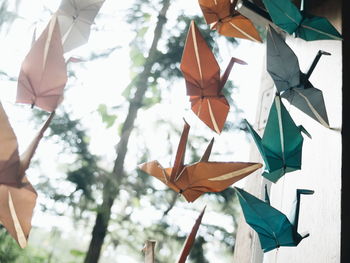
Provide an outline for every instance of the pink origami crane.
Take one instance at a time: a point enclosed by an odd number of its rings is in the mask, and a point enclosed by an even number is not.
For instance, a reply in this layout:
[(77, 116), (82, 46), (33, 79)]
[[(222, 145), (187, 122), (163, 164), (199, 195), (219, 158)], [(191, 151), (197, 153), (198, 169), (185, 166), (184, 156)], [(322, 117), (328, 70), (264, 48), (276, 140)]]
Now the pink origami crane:
[(22, 64), (18, 81), (17, 94), (16, 102), (34, 105), (46, 111), (50, 112), (54, 111), (63, 99), (63, 93), (67, 80), (67, 73), (66, 64), (63, 55), (63, 50), (59, 25), (57, 21), (57, 16), (54, 15), (46, 28), (38, 39), (33, 45), (31, 49), (25, 58)]
[(55, 113), (52, 113), (42, 128), (24, 153), (19, 156), (17, 139), (1, 103), (0, 104), (0, 178), (0, 222), (23, 249), (27, 245), (27, 241), (31, 227), (31, 221), (33, 212), (36, 202), (37, 194), (25, 175), (27, 169), (38, 145)]

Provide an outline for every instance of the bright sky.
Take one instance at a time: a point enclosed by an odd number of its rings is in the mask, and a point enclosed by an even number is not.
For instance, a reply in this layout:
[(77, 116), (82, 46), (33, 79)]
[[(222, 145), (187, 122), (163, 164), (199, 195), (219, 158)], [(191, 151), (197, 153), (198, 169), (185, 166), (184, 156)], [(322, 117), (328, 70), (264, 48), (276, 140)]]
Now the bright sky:
[[(99, 104), (106, 104), (109, 108), (123, 102), (122, 92), (129, 82), (129, 44), (133, 36), (124, 20), (125, 15), (123, 11), (131, 4), (127, 1), (117, 1), (107, 0), (100, 12), (102, 18), (96, 21), (103, 30), (92, 30), (88, 44), (70, 52), (72, 56), (83, 57), (88, 55), (92, 51), (97, 53), (114, 46), (120, 46), (107, 60), (85, 61), (79, 65), (70, 65), (75, 71), (78, 78), (78, 82), (68, 81), (68, 89), (65, 94), (64, 106), (73, 109), (75, 118), (80, 118), (91, 130), (92, 139), (90, 148), (94, 153), (104, 157), (104, 162), (111, 167), (115, 156), (115, 146), (118, 141), (115, 128), (106, 130), (96, 110)], [(37, 0), (35, 1), (22, 1), (18, 13), (21, 18), (17, 19), (10, 31), (6, 36), (3, 31), (0, 35), (0, 69), (12, 76), (17, 76), (22, 62), (29, 49), (34, 29), (36, 27), (38, 37), (51, 17), (45, 9), (55, 12), (60, 1), (48, 0)], [(223, 70), (232, 56), (245, 60), (249, 65), (234, 65), (230, 78), (240, 89), (231, 96), (238, 106), (242, 109), (246, 118), (253, 124), (255, 118), (258, 92), (262, 65), (263, 53), (265, 48), (263, 44), (242, 40), (237, 47), (232, 47), (222, 40), (217, 43), (220, 49), (222, 60), (218, 62)], [(141, 111), (137, 124), (143, 129), (144, 142), (150, 150), (150, 160), (157, 159), (165, 166), (172, 162), (174, 157), (166, 156), (160, 149), (165, 148), (166, 133), (159, 131), (156, 137), (153, 130), (150, 126), (152, 122), (159, 117), (172, 120), (179, 127), (183, 126), (182, 118), (185, 117), (192, 127), (191, 132), (197, 135), (213, 136), (190, 111), (188, 99), (185, 95), (184, 80), (179, 80), (171, 89), (171, 96), (167, 98), (165, 103), (158, 105), (147, 111)], [(19, 140), (20, 150), (24, 149), (35, 134), (32, 123), (27, 119), (31, 116), (30, 106), (19, 106), (14, 103), (16, 94), (16, 83), (6, 81), (0, 75), (0, 99), (8, 114)], [(228, 132), (220, 135), (214, 135), (216, 139), (212, 159), (224, 161), (249, 161), (249, 145), (243, 132), (237, 133)], [(60, 173), (52, 169), (56, 164), (65, 162), (69, 165), (70, 160), (65, 156), (59, 155), (60, 147), (48, 142), (40, 145), (35, 159), (40, 159), (40, 172), (33, 168), (28, 171), (29, 177), (34, 186), (38, 181), (38, 176), (44, 172), (53, 179), (61, 177)], [(68, 232), (74, 229), (68, 217), (58, 217), (42, 213), (38, 204), (33, 220), (34, 225), (49, 229), (53, 226), (64, 226)], [(176, 17), (178, 8), (186, 6), (185, 13), (189, 15), (200, 14), (200, 9), (196, 1), (178, 0), (169, 10), (169, 27)], [(172, 210), (172, 214), (180, 217), (196, 218), (198, 212), (188, 213), (189, 204)], [(216, 222), (219, 217), (216, 213), (208, 211), (202, 222), (212, 224)], [(144, 214), (151, 215), (155, 212), (148, 204), (144, 204), (145, 208), (140, 215), (134, 217), (147, 218)], [(221, 215), (220, 220), (223, 226), (232, 231), (231, 220), (227, 217)], [(127, 170), (134, 169), (134, 162), (129, 155), (126, 161)], [(182, 229), (189, 230), (193, 221), (188, 220), (180, 225)], [(38, 202), (53, 205), (53, 201), (40, 196)], [(129, 147), (130, 151), (137, 151), (139, 143), (131, 143)], [(198, 200), (196, 207), (203, 207), (205, 202)], [(123, 116), (118, 116), (117, 123), (123, 121)], [(71, 185), (67, 182), (67, 191), (71, 190)], [(174, 138), (174, 148), (179, 139)], [(153, 218), (160, 215), (154, 215), (150, 217), (150, 224)], [(230, 154), (220, 155), (221, 151)], [(204, 151), (205, 146), (198, 146)], [(61, 207), (63, 212), (67, 207)]]

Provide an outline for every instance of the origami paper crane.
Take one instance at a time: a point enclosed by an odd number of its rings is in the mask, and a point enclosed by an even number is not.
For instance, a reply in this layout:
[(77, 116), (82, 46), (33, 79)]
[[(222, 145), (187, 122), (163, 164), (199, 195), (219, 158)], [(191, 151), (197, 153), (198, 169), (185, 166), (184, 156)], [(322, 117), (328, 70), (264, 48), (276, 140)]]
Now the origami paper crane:
[(54, 15), (46, 28), (39, 38), (34, 44), (22, 63), (18, 81), (16, 102), (30, 104), (33, 106), (35, 105), (49, 112), (54, 111), (63, 99), (63, 91), (67, 81), (67, 71), (62, 48), (60, 31), (56, 16)]
[(328, 39), (339, 40), (343, 39), (339, 33), (326, 18), (322, 17), (315, 16), (307, 14), (303, 11), (299, 11), (297, 7), (289, 0), (262, 0), (269, 13), (274, 23), (281, 28), (290, 34), (295, 33), (296, 36), (308, 41)]
[(22, 248), (27, 245), (27, 241), (31, 227), (31, 221), (34, 207), (36, 202), (37, 194), (25, 175), (27, 169), (39, 143), (44, 133), (55, 114), (52, 113), (30, 145), (24, 153), (20, 157), (18, 151), (18, 145), (16, 137), (1, 103), (0, 104), (0, 145), (1, 149), (0, 154), (0, 222), (7, 230), (10, 234), (18, 243)]
[(221, 34), (225, 36), (241, 38), (259, 42), (263, 42), (262, 41), (258, 32), (255, 28), (253, 24), (249, 19), (242, 15), (238, 11), (234, 10), (238, 0), (234, 0), (232, 4), (230, 0), (198, 0), (200, 7), (202, 11), (207, 24), (212, 24), (211, 29), (215, 29)]
[(329, 55), (331, 54), (324, 51), (319, 51), (314, 60), (310, 68), (306, 74), (301, 73), (297, 57), (292, 50), (283, 40), (277, 32), (271, 27), (270, 28), (267, 35), (267, 70), (273, 79), (279, 93), (281, 93), (281, 97), (285, 98), (293, 105), (318, 122), (324, 126), (330, 128), (322, 91), (314, 87), (309, 80), (309, 78), (322, 55)]
[(204, 207), (202, 211), (196, 220), (194, 225), (193, 226), (191, 231), (186, 240), (178, 261), (178, 263), (185, 263), (187, 258), (190, 253), (192, 247), (194, 243), (195, 239), (197, 233), (203, 217), (205, 210), (206, 207)]
[(301, 162), (303, 138), (300, 132), (303, 132), (311, 138), (308, 132), (301, 126), (296, 126), (288, 112), (281, 101), (280, 97), (276, 96), (272, 105), (268, 118), (264, 133), (262, 138), (258, 135), (248, 122), (245, 120), (248, 130), (251, 134), (265, 163), (265, 170), (262, 175), (269, 180), (275, 183), (286, 173), (301, 169)]
[(260, 168), (263, 164), (257, 163), (231, 162), (210, 162), (208, 161), (214, 141), (213, 138), (200, 161), (189, 165), (184, 165), (184, 159), (188, 135), (190, 127), (185, 121), (184, 128), (180, 140), (173, 168), (163, 168), (158, 161), (153, 161), (145, 163), (139, 165), (139, 169), (145, 172), (161, 181), (173, 190), (183, 195), (188, 202), (194, 202), (198, 197), (207, 192), (218, 192), (222, 191), (234, 183)]
[(297, 232), (298, 226), (300, 207), (300, 197), (302, 194), (309, 195), (314, 193), (314, 190), (300, 189), (296, 189), (296, 197), (295, 206), (292, 211), (292, 216), (289, 220), (286, 215), (271, 206), (269, 200), (267, 192), (266, 191), (267, 200), (263, 201), (250, 194), (242, 189), (235, 187), (236, 192), (246, 221), (257, 233), (259, 237), (260, 243), (264, 253), (272, 250), (281, 246), (297, 246), (301, 240), (309, 236), (309, 233), (301, 235)]
[[(272, 19), (261, 2), (261, 5), (263, 6), (259, 6), (256, 2), (252, 2), (249, 0), (239, 0), (236, 6), (236, 10), (241, 14), (249, 19), (255, 26), (259, 26), (261, 28), (266, 28), (270, 25), (274, 27), (278, 27), (272, 22)], [(260, 3), (261, 0), (259, 0)]]
[(194, 22), (192, 20), (188, 33), (182, 57), (180, 68), (185, 78), (187, 93), (190, 97), (192, 111), (210, 128), (217, 133), (221, 133), (230, 107), (225, 97), (221, 92), (228, 78), (234, 62), (241, 64), (246, 64), (245, 62), (232, 57), (230, 62), (221, 78), (220, 77), (220, 68), (212, 52), (203, 38)]
[(57, 12), (60, 27), (62, 35), (62, 40), (64, 52), (67, 52), (86, 43), (88, 41), (90, 33), (90, 28), (96, 16), (104, 2), (104, 0), (62, 0), (61, 4)]
[[(177, 262), (180, 263), (185, 263), (187, 258), (194, 243), (195, 239), (197, 233), (203, 217), (205, 210), (205, 206), (202, 211), (196, 220), (189, 235), (188, 236), (184, 244), (184, 246)], [(152, 240), (147, 240), (145, 245), (143, 249), (143, 251), (145, 254), (145, 263), (155, 263), (154, 246), (155, 248), (156, 241)]]

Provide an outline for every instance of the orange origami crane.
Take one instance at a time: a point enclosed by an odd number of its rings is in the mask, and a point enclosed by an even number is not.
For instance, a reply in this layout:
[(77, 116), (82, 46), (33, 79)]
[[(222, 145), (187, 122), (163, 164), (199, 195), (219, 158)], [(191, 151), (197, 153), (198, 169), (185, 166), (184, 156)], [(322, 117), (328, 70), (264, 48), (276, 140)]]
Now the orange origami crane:
[(182, 57), (180, 68), (185, 78), (187, 93), (190, 97), (192, 111), (209, 127), (214, 131), (220, 134), (224, 126), (230, 106), (223, 94), (221, 92), (227, 80), (234, 63), (245, 64), (245, 62), (236, 58), (232, 58), (224, 73), (220, 79), (220, 68), (214, 56), (194, 22), (192, 20), (188, 33)]
[(23, 249), (27, 245), (27, 241), (31, 227), (31, 221), (34, 207), (36, 202), (37, 194), (25, 175), (27, 169), (38, 145), (54, 114), (53, 112), (26, 151), (19, 157), (18, 145), (16, 137), (1, 103), (0, 104), (0, 149), (1, 147), (0, 156), (0, 222)]
[(251, 21), (247, 18), (234, 9), (236, 5), (238, 0), (234, 0), (232, 4), (230, 0), (199, 0), (199, 4), (202, 11), (207, 24), (211, 24), (211, 29), (215, 29), (222, 35), (230, 37), (241, 38), (259, 42), (263, 42), (262, 41), (258, 32)]
[(50, 112), (54, 111), (63, 99), (63, 93), (67, 80), (67, 73), (66, 64), (63, 55), (63, 50), (59, 26), (56, 15), (54, 15), (46, 28), (36, 42), (34, 43), (22, 64), (18, 81), (17, 94), (16, 102), (34, 105), (46, 111)]
[(173, 190), (183, 195), (188, 202), (194, 202), (198, 197), (207, 192), (219, 192), (224, 190), (232, 184), (245, 177), (263, 166), (259, 163), (231, 162), (208, 162), (214, 140), (213, 138), (200, 161), (189, 165), (184, 165), (184, 159), (187, 140), (190, 127), (185, 121), (184, 128), (180, 140), (175, 160), (174, 166), (171, 168), (163, 168), (158, 161), (152, 161), (138, 165), (140, 169), (145, 172), (161, 181)]

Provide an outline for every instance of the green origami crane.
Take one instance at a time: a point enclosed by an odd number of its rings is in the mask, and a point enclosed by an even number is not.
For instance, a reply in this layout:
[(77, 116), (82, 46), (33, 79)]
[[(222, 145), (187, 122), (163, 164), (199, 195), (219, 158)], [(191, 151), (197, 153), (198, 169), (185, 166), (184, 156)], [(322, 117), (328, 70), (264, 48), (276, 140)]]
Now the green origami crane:
[(343, 38), (339, 33), (326, 18), (322, 17), (315, 16), (307, 14), (303, 11), (298, 10), (298, 8), (289, 0), (262, 0), (271, 17), (273, 22), (278, 26), (290, 34), (295, 33), (296, 36), (308, 41), (329, 39), (340, 40)]
[(250, 194), (242, 189), (235, 187), (236, 192), (246, 221), (257, 233), (259, 237), (260, 243), (264, 253), (279, 247), (282, 246), (297, 246), (301, 240), (309, 236), (309, 233), (302, 235), (297, 232), (300, 207), (300, 194), (313, 194), (314, 190), (300, 189), (296, 189), (296, 198), (290, 219), (284, 214), (270, 205), (269, 199), (265, 185), (266, 196), (267, 200), (263, 201)]
[(313, 86), (309, 79), (318, 62), (322, 55), (329, 55), (331, 54), (320, 50), (314, 60), (307, 73), (300, 72), (300, 69), (298, 59), (292, 49), (288, 46), (277, 32), (271, 27), (270, 27), (267, 34), (267, 70), (271, 76), (279, 93), (281, 94), (281, 97), (286, 99), (293, 105), (324, 126), (330, 128), (326, 109), (322, 91)]
[(265, 170), (262, 175), (269, 180), (275, 183), (286, 173), (301, 169), (301, 162), (303, 138), (301, 131), (311, 138), (310, 134), (301, 126), (296, 126), (296, 125), (283, 104), (280, 97), (276, 95), (275, 99), (270, 111), (264, 133), (262, 139), (245, 119), (247, 127), (255, 142), (265, 163)]

